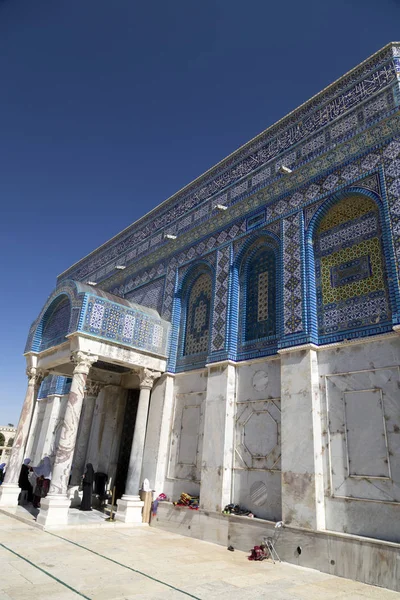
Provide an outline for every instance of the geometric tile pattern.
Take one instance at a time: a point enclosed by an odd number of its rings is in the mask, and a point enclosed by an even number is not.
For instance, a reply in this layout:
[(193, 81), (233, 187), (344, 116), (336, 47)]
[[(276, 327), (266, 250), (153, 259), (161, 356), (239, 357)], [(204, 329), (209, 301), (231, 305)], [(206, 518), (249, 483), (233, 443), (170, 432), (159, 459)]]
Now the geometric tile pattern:
[(124, 297), (137, 304), (155, 309), (160, 315), (161, 311), (165, 281), (165, 278), (163, 277), (158, 279), (140, 287), (125, 295)]
[(378, 207), (370, 198), (358, 196), (344, 198), (334, 205), (320, 223), (314, 244), (316, 276), (317, 305), (319, 336), (389, 321), (390, 313), (381, 240)]
[(284, 334), (289, 335), (297, 333), (303, 330), (302, 303), (302, 291), (301, 260), (300, 249), (302, 245), (301, 234), (301, 213), (296, 213), (283, 220), (283, 292)]
[(217, 264), (214, 303), (213, 319), (212, 326), (212, 337), (211, 352), (223, 350), (225, 343), (225, 330), (227, 317), (229, 281), (230, 267), (230, 246), (226, 246), (217, 251)]
[(107, 299), (92, 295), (88, 295), (84, 312), (81, 317), (82, 323), (78, 329), (104, 339), (163, 355), (167, 355), (167, 348), (169, 328), (168, 323), (134, 308), (118, 304)]
[(387, 190), (392, 229), (396, 256), (398, 273), (400, 273), (399, 264), (400, 266), (400, 138), (396, 137), (386, 148), (383, 153), (385, 178), (386, 190)]

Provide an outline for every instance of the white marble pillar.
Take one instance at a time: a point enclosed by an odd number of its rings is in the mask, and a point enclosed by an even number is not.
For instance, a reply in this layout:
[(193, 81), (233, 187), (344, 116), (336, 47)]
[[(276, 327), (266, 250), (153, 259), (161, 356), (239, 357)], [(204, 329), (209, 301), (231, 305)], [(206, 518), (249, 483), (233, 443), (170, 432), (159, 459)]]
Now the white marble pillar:
[(140, 384), (140, 392), (133, 439), (125, 491), (125, 493), (118, 502), (118, 509), (116, 515), (116, 519), (124, 522), (132, 522), (141, 523), (143, 502), (139, 499), (139, 491), (141, 480), (143, 458), (150, 398), (150, 393), (155, 380), (159, 378), (161, 374), (157, 372), (144, 368), (139, 372)]
[(325, 529), (325, 511), (323, 469), (322, 426), (317, 353), (312, 345), (280, 351), (281, 357), (281, 445), (282, 465), (282, 519), (287, 524), (312, 529)]
[(83, 408), (79, 426), (77, 441), (74, 454), (71, 481), (71, 486), (78, 486), (85, 469), (85, 464), (88, 448), (92, 423), (93, 415), (97, 397), (103, 384), (92, 380), (87, 380), (86, 384)]
[(41, 501), (41, 509), (36, 521), (42, 525), (52, 525), (67, 524), (70, 502), (67, 496), (67, 489), (82, 407), (87, 376), (92, 364), (97, 361), (97, 357), (81, 351), (77, 351), (72, 354), (71, 359), (75, 364), (71, 386), (61, 431), (60, 438), (55, 458), (50, 486), (49, 495)]
[(44, 374), (34, 366), (27, 367), (28, 386), (18, 425), (12, 448), (11, 455), (8, 463), (4, 481), (0, 489), (0, 506), (15, 506), (18, 502), (18, 497), (20, 490), (18, 486), (19, 473), (25, 457), (25, 452), (31, 426), (37, 396), (42, 379)]
[(205, 405), (204, 430), (202, 460), (200, 495), (200, 506), (204, 509), (220, 513), (231, 500), (231, 490), (234, 444), (234, 428), (236, 381), (236, 366), (228, 361), (215, 365), (208, 365), (208, 372), (207, 391)]
[(175, 376), (168, 373), (164, 373), (156, 384), (152, 391), (145, 445), (143, 460), (143, 473), (145, 477), (149, 479), (151, 488), (155, 490), (156, 496), (163, 492), (165, 488), (165, 479), (168, 467), (170, 436), (173, 418), (174, 400), (174, 382)]
[(36, 401), (37, 410), (35, 411), (36, 419), (35, 430), (31, 426), (31, 432), (29, 436), (29, 442), (33, 437), (33, 442), (30, 450), (30, 454), (26, 453), (27, 457), (31, 458), (33, 466), (39, 463), (43, 456), (42, 450), (46, 426), (45, 417), (47, 402), (47, 397)]
[(41, 458), (45, 456), (49, 456), (53, 459), (55, 459), (55, 438), (57, 427), (57, 423), (59, 418), (62, 398), (59, 394), (53, 394), (47, 397), (44, 421), (44, 426), (41, 447)]
[(38, 416), (40, 409), (40, 404), (37, 398), (34, 405), (32, 420), (25, 452), (26, 454), (25, 458), (32, 458), (33, 450), (35, 442), (35, 439), (38, 427)]

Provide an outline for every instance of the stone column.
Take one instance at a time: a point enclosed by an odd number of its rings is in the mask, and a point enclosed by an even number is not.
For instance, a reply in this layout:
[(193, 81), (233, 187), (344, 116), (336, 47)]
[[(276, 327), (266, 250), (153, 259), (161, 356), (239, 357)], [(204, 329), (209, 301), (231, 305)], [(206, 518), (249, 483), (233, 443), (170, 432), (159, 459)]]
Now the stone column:
[(78, 486), (85, 468), (85, 464), (89, 442), (93, 416), (96, 400), (102, 386), (100, 382), (89, 380), (86, 383), (83, 411), (80, 421), (77, 442), (75, 449), (71, 479), (71, 486)]
[(59, 418), (60, 414), (61, 401), (62, 397), (58, 394), (52, 394), (47, 397), (45, 417), (44, 421), (46, 426), (44, 433), (43, 431), (42, 450), (42, 456), (49, 456), (53, 459), (55, 458), (55, 454), (57, 422)]
[(125, 493), (122, 498), (118, 501), (118, 510), (116, 514), (116, 519), (125, 522), (134, 522), (138, 523), (142, 522), (142, 511), (143, 503), (139, 498), (139, 492), (144, 450), (146, 431), (150, 399), (150, 393), (155, 380), (159, 378), (161, 374), (157, 372), (144, 368), (139, 372), (140, 384), (140, 392), (133, 439), (130, 457)]
[(208, 378), (205, 405), (204, 430), (201, 475), (200, 498), (200, 506), (206, 510), (221, 512), (226, 504), (231, 503), (231, 492), (234, 445), (234, 427), (236, 384), (236, 366), (228, 360), (220, 363), (208, 365)]
[(282, 519), (286, 524), (311, 529), (325, 530), (325, 509), (323, 469), (322, 426), (317, 353), (313, 345), (281, 350), (281, 411), (282, 496)]
[(33, 461), (33, 453), (32, 451), (34, 446), (35, 438), (38, 427), (38, 416), (40, 408), (39, 404), (39, 400), (36, 400), (34, 405), (33, 414), (31, 425), (25, 452), (26, 454), (25, 458), (31, 458)]
[(19, 473), (25, 457), (25, 451), (28, 440), (30, 430), (36, 401), (40, 385), (44, 375), (45, 374), (34, 366), (27, 367), (28, 386), (18, 425), (10, 457), (8, 463), (4, 481), (0, 489), (0, 506), (13, 506), (17, 505), (20, 490), (18, 486)]
[(54, 463), (49, 494), (41, 503), (41, 509), (36, 521), (41, 525), (68, 524), (68, 511), (70, 502), (67, 496), (67, 489), (82, 407), (87, 376), (92, 365), (98, 358), (81, 351), (75, 351), (70, 359), (75, 363), (72, 381), (59, 441)]
[(172, 424), (174, 408), (174, 382), (175, 376), (169, 373), (164, 373), (152, 391), (143, 461), (143, 472), (149, 480), (151, 488), (156, 490), (156, 496), (165, 490), (165, 481), (168, 465), (170, 441), (170, 435)]
[[(32, 462), (31, 466), (38, 464), (44, 455), (42, 448), (43, 446), (43, 438), (45, 434), (46, 425), (45, 420), (47, 402), (47, 398), (43, 398), (36, 401), (36, 408), (33, 420), (35, 423), (35, 429), (33, 429), (33, 422), (31, 427), (28, 444), (31, 446), (29, 454), (26, 452), (27, 457), (31, 458)], [(32, 444), (29, 444), (32, 441)]]

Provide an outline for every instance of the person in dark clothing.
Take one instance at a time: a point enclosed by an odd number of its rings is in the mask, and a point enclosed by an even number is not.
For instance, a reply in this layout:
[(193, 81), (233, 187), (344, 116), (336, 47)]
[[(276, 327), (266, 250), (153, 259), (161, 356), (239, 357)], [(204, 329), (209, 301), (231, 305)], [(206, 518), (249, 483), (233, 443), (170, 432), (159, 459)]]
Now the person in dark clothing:
[(46, 497), (49, 491), (50, 486), (51, 478), (52, 467), (50, 457), (45, 456), (41, 461), (37, 467), (33, 467), (33, 471), (37, 477), (33, 492), (33, 506), (36, 508), (40, 508), (40, 503), (41, 499)]
[[(28, 477), (30, 470), (29, 463), (30, 465), (31, 460), (30, 458), (26, 458), (21, 468), (19, 477), (18, 484), (22, 492), (27, 492), (26, 502), (33, 502), (33, 489), (31, 484), (29, 481)], [(22, 498), (22, 493), (21, 496)]]
[(5, 472), (6, 463), (1, 463), (0, 466), (0, 486), (4, 480)]
[(94, 476), (94, 470), (92, 464), (88, 463), (86, 466), (86, 470), (83, 476), (83, 496), (82, 501), (80, 506), (80, 510), (85, 511), (92, 511), (92, 495)]

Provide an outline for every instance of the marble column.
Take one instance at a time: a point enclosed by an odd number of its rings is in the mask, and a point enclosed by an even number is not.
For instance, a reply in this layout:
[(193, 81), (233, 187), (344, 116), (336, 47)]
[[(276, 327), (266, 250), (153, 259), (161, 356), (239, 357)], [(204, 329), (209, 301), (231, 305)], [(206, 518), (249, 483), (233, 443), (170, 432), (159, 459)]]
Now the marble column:
[(38, 464), (44, 455), (42, 450), (43, 442), (43, 437), (45, 434), (46, 423), (45, 422), (45, 417), (47, 402), (47, 397), (36, 401), (37, 410), (35, 411), (36, 421), (34, 430), (32, 424), (29, 437), (29, 442), (33, 437), (33, 442), (30, 448), (30, 453), (26, 452), (26, 456), (32, 459), (32, 466)]
[(38, 428), (38, 416), (40, 408), (39, 400), (36, 400), (34, 405), (33, 414), (32, 420), (27, 442), (26, 449), (26, 454), (25, 458), (29, 458), (33, 459), (33, 453), (32, 451), (34, 447), (35, 443), (35, 438)]
[(93, 416), (96, 400), (102, 386), (100, 382), (89, 380), (87, 380), (86, 384), (84, 401), (82, 413), (79, 426), (77, 441), (74, 454), (73, 464), (71, 478), (71, 486), (78, 486), (85, 468), (85, 464), (89, 442)]
[(208, 373), (207, 390), (205, 404), (204, 430), (201, 475), (200, 498), (200, 505), (203, 509), (217, 512), (221, 512), (225, 506), (231, 502), (231, 494), (234, 442), (234, 429), (236, 382), (236, 366), (228, 360), (221, 363), (208, 365)]
[(325, 530), (325, 506), (323, 472), (323, 449), (321, 407), (317, 351), (313, 345), (307, 345), (279, 351), (281, 355), (281, 441), (282, 467), (282, 518), (286, 524), (311, 529)]
[(41, 509), (37, 519), (38, 523), (45, 526), (51, 525), (68, 524), (68, 511), (70, 504), (67, 494), (68, 484), (83, 402), (86, 382), (89, 371), (93, 363), (97, 361), (97, 357), (81, 351), (77, 351), (72, 354), (71, 359), (75, 366), (69, 395), (63, 422), (61, 429), (60, 438), (54, 462), (49, 494), (41, 503)]
[(159, 378), (161, 374), (157, 372), (144, 368), (139, 372), (140, 386), (140, 392), (133, 439), (130, 457), (125, 493), (122, 498), (118, 501), (118, 509), (116, 515), (116, 519), (124, 522), (131, 522), (142, 523), (142, 511), (143, 503), (139, 497), (145, 441), (150, 399), (150, 393), (155, 380)]
[(62, 397), (58, 394), (53, 394), (47, 397), (44, 422), (44, 426), (41, 448), (41, 458), (48, 455), (53, 461), (55, 458), (56, 439), (57, 423), (60, 416), (60, 413)]
[(174, 382), (175, 376), (169, 373), (164, 373), (152, 391), (143, 461), (143, 472), (149, 480), (151, 488), (156, 490), (156, 496), (163, 492), (165, 488), (165, 479), (168, 466), (170, 442), (170, 434), (173, 423), (174, 405)]
[(28, 386), (17, 429), (3, 484), (0, 488), (0, 506), (15, 506), (18, 502), (18, 497), (20, 490), (18, 486), (19, 473), (24, 459), (35, 406), (40, 385), (44, 374), (34, 366), (27, 367)]

